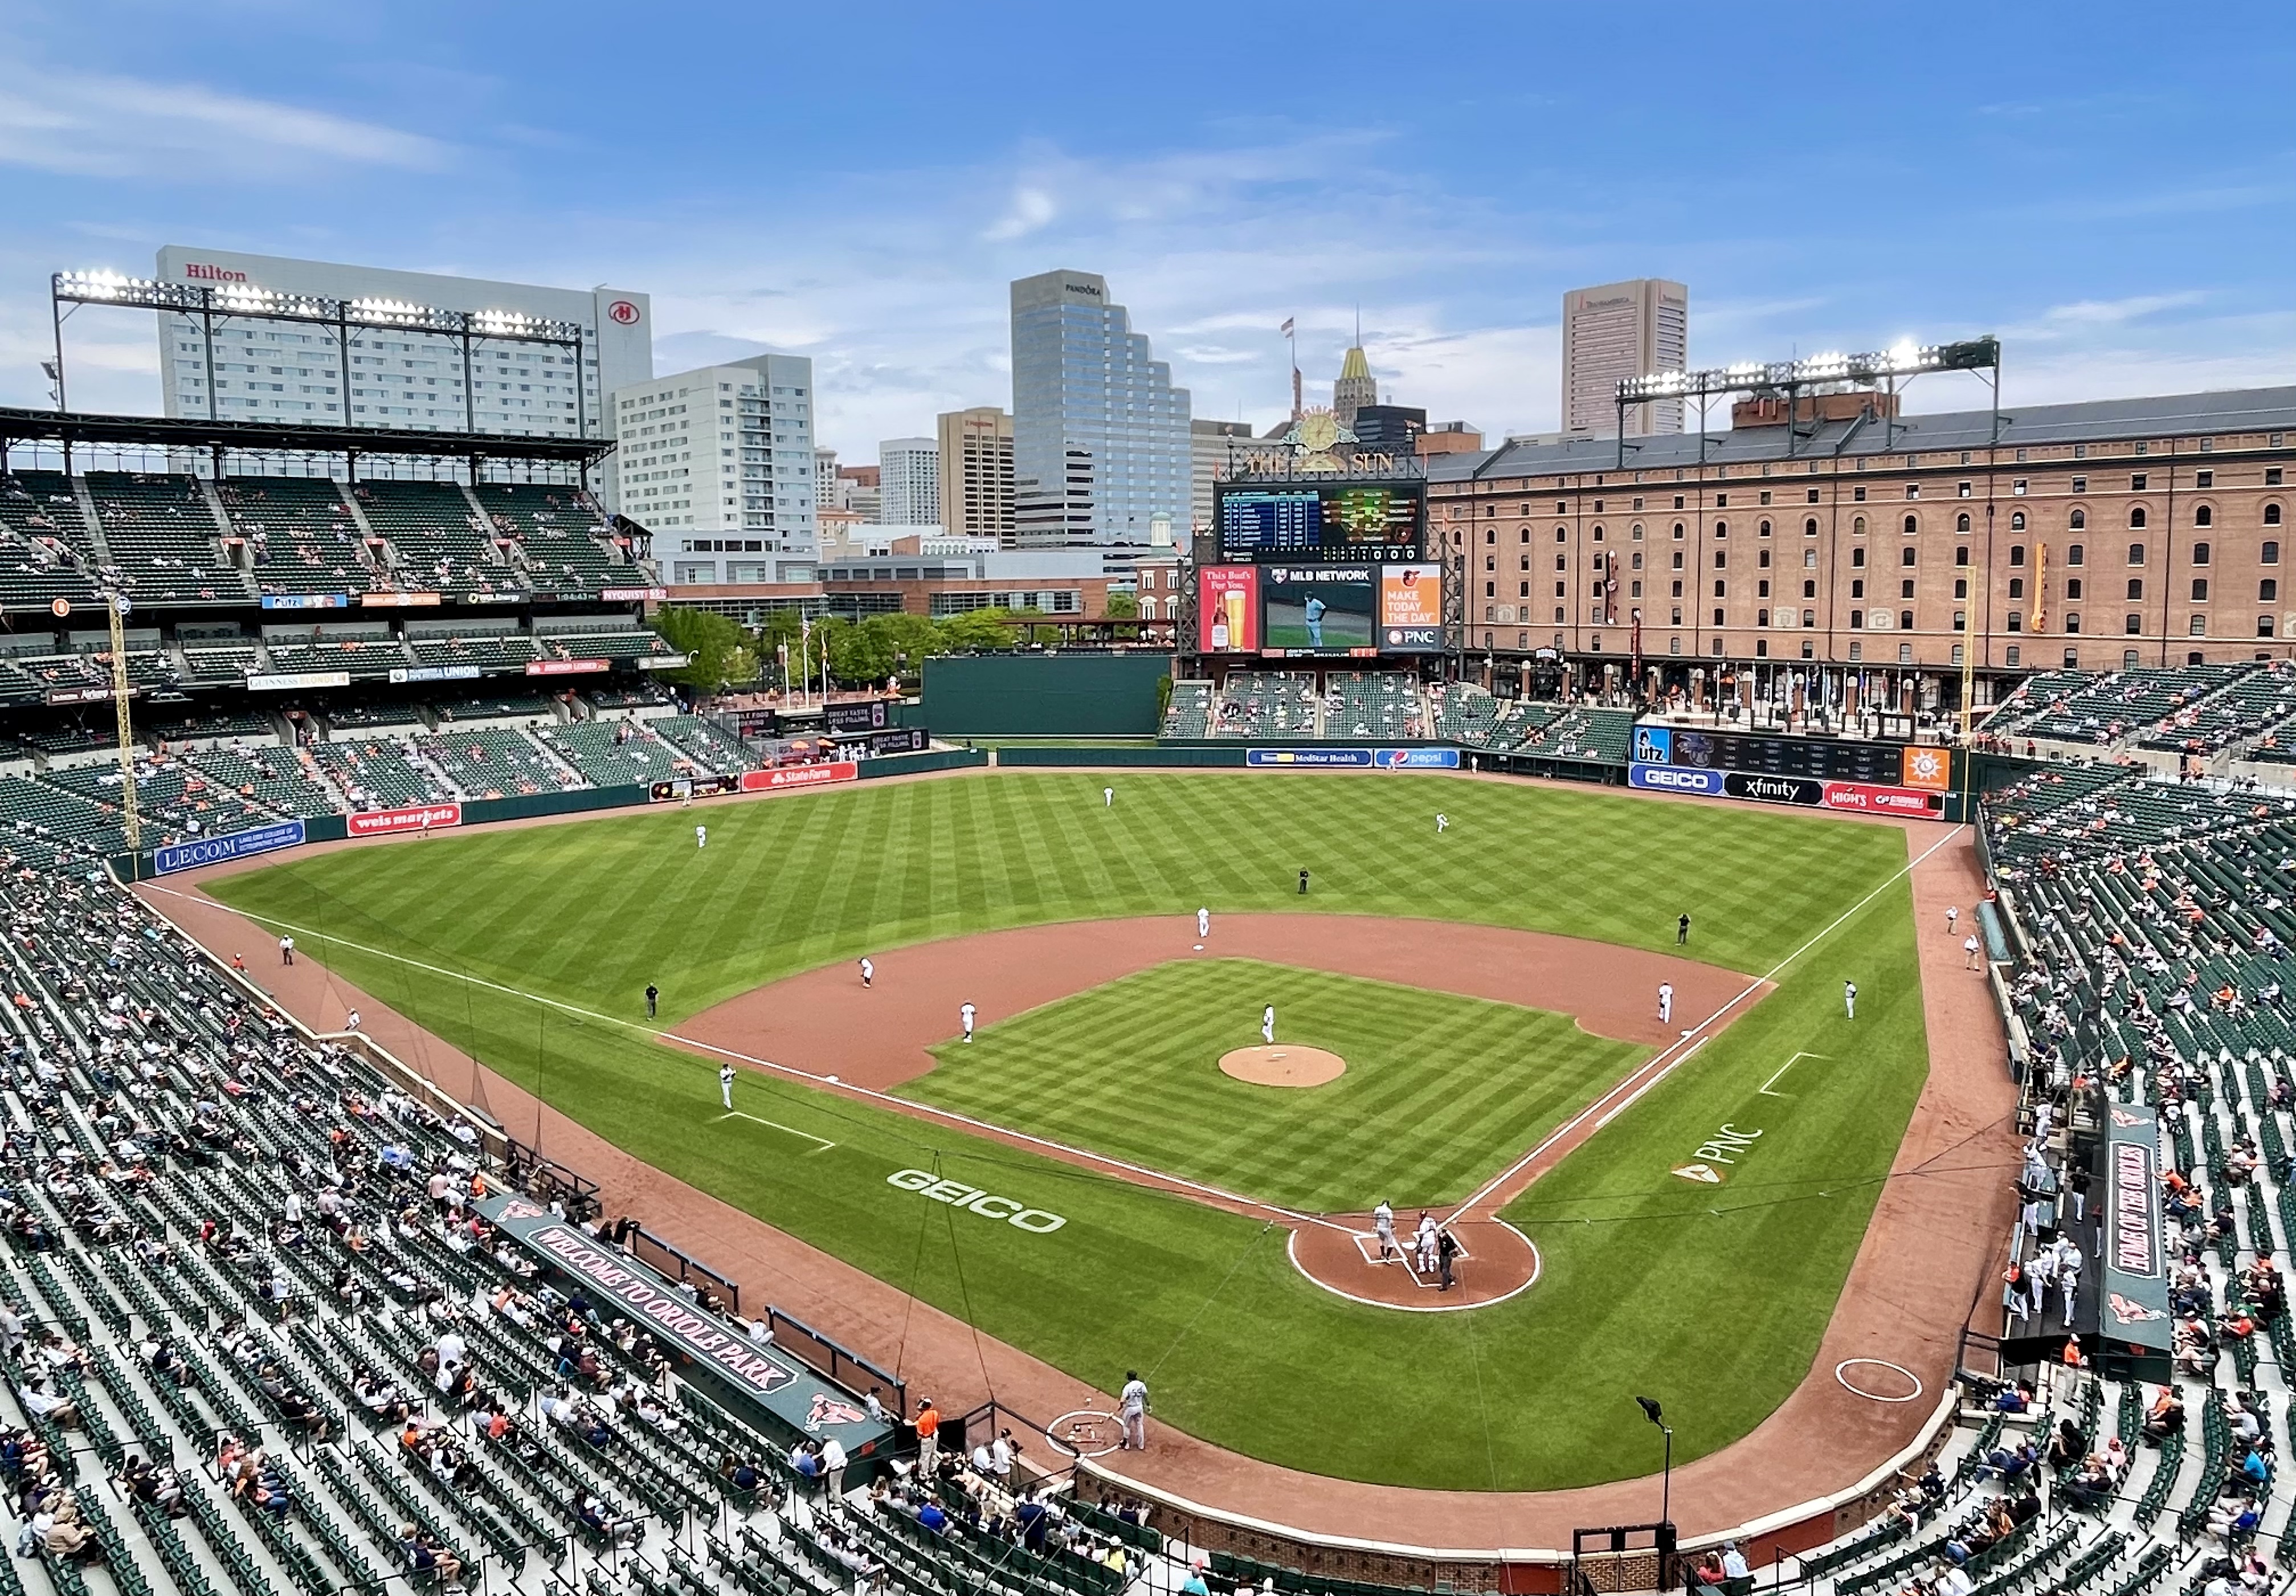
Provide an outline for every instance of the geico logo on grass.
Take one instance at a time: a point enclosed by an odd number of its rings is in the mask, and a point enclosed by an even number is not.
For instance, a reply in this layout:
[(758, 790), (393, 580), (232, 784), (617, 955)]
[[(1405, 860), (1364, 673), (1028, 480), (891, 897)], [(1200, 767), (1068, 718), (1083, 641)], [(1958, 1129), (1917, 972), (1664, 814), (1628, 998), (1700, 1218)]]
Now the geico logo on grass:
[(1032, 1234), (1047, 1234), (1062, 1227), (1066, 1222), (1062, 1216), (1027, 1206), (1015, 1199), (988, 1194), (980, 1189), (920, 1170), (904, 1169), (888, 1176), (888, 1184), (996, 1220), (1001, 1220)]

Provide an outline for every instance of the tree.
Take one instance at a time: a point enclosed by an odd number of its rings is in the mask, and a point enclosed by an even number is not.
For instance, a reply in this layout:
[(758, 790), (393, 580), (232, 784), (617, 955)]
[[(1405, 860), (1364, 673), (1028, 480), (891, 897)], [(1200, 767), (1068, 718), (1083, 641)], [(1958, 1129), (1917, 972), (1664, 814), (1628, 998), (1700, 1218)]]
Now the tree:
[(940, 621), (939, 629), (947, 652), (978, 652), (1000, 650), (1011, 647), (1013, 640), (1011, 629), (999, 623), (1006, 613), (994, 608), (959, 612)]
[(1111, 593), (1106, 597), (1104, 613), (1108, 619), (1136, 619), (1140, 611), (1137, 601), (1132, 594)]
[(669, 679), (703, 692), (717, 692), (731, 682), (753, 680), (756, 673), (755, 660), (743, 646), (747, 635), (731, 620), (716, 613), (685, 608), (664, 608), (652, 618), (652, 626), (673, 648), (688, 656), (689, 663), (679, 670), (662, 673)]
[(890, 629), (876, 623), (886, 617), (873, 617), (867, 624), (838, 626), (827, 639), (828, 657), (833, 677), (850, 687), (882, 681), (892, 674), (897, 648)]

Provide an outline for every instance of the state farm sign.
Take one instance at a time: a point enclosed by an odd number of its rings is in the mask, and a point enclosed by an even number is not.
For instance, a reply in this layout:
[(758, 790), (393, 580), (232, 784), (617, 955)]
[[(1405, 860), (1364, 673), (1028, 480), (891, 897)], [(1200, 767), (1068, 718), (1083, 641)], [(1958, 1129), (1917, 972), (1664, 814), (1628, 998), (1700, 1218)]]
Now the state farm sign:
[(857, 780), (857, 763), (851, 761), (833, 761), (826, 763), (743, 772), (741, 780), (741, 789), (745, 792), (783, 790)]

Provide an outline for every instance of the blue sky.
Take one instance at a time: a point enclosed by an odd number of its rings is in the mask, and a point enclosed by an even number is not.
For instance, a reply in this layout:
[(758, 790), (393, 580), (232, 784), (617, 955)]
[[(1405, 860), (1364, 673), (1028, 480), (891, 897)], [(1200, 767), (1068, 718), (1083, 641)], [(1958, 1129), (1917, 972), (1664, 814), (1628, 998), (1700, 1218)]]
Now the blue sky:
[[(1756, 8), (1570, 5), (650, 5), (11, 0), (0, 8), (0, 403), (44, 403), (49, 271), (100, 265), (142, 272), (170, 241), (586, 287), (604, 281), (654, 295), (658, 370), (767, 348), (814, 357), (825, 440), (852, 460), (964, 403), (1009, 403), (1004, 283), (1055, 266), (1102, 271), (1207, 415), (1271, 420), (1288, 405), (1281, 320), (1298, 317), (1302, 367), (1328, 384), (1358, 305), (1374, 368), (1391, 397), (1501, 434), (1556, 424), (1559, 297), (1567, 287), (1653, 274), (1691, 285), (1693, 361), (1704, 364), (1997, 332), (2006, 344), (2006, 404), (2296, 380), (2296, 9), (2284, 4)], [(153, 337), (140, 317), (88, 311), (71, 327), (77, 405), (155, 410)], [(1907, 396), (1915, 409), (1978, 403), (1967, 379), (1928, 378)]]

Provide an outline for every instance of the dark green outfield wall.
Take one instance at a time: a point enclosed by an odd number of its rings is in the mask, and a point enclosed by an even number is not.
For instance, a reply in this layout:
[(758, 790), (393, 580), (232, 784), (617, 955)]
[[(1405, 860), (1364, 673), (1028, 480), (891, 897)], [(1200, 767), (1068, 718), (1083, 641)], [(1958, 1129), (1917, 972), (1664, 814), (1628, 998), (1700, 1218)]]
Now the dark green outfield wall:
[(1170, 659), (1160, 654), (1025, 654), (947, 656), (926, 661), (922, 703), (925, 722), (937, 737), (1009, 736), (1153, 736), (1159, 729), (1158, 680), (1169, 673)]

